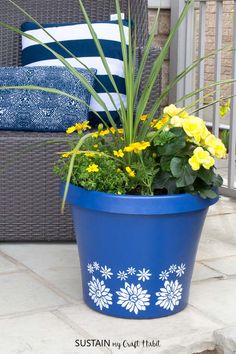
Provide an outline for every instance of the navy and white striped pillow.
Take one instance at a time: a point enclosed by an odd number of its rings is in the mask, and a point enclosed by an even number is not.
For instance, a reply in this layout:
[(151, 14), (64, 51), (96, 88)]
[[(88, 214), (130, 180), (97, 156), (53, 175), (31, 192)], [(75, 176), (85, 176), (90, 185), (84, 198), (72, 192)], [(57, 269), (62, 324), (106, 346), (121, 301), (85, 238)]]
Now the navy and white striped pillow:
[[(120, 108), (120, 102), (118, 96), (113, 87), (103, 65), (94, 42), (91, 35), (87, 24), (71, 23), (73, 24), (47, 24), (43, 25), (51, 35), (59, 41), (88, 67), (97, 69), (97, 76), (112, 96), (117, 108)], [(112, 74), (122, 98), (126, 106), (126, 96), (123, 59), (121, 45), (119, 26), (117, 21), (110, 21), (108, 22), (97, 22), (92, 24), (101, 44)], [(63, 64), (48, 50), (23, 36), (22, 39), (22, 64), (25, 66), (62, 66)], [(53, 41), (43, 30), (39, 28), (34, 23), (26, 22), (21, 26), (22, 31), (32, 35), (59, 53), (74, 67), (83, 68), (83, 65), (79, 63)], [(107, 106), (114, 119), (118, 124), (119, 120), (118, 114), (113, 105), (109, 97), (101, 85), (95, 80), (95, 89)], [(105, 110), (91, 97), (91, 107), (95, 110), (107, 121)], [(98, 117), (90, 111), (89, 116), (90, 121), (94, 124), (100, 123)], [(123, 19), (126, 39), (128, 45), (128, 21)]]

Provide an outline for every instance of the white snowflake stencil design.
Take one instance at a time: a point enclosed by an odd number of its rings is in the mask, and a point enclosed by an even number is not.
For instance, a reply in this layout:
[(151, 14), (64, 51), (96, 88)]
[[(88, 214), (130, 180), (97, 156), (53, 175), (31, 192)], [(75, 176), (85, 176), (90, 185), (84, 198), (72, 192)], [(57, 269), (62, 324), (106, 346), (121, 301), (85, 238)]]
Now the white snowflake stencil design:
[(186, 268), (185, 264), (181, 263), (181, 265), (177, 267), (176, 273), (177, 277), (181, 277), (184, 273), (186, 269)]
[(161, 281), (167, 280), (169, 276), (169, 272), (165, 270), (166, 271), (162, 271), (159, 275), (159, 279), (163, 280)]
[(94, 270), (94, 269), (93, 265), (89, 263), (87, 266), (87, 269), (90, 274), (93, 274)]
[(99, 270), (100, 267), (98, 262), (93, 262), (93, 266), (95, 270)]
[(127, 273), (124, 272), (126, 271), (119, 271), (117, 274), (117, 278), (121, 280), (126, 280), (128, 278)]
[(137, 274), (136, 274), (137, 276), (139, 281), (141, 281), (142, 279), (143, 282), (150, 279), (151, 274), (152, 275), (149, 270), (150, 269), (146, 270), (144, 267), (143, 270), (139, 270)]
[(100, 273), (102, 274), (102, 278), (103, 277), (107, 280), (108, 278), (111, 279), (111, 276), (114, 274), (111, 272), (111, 268), (108, 268), (105, 264), (105, 266), (100, 268)]
[(177, 268), (178, 267), (174, 264), (170, 266), (169, 269), (170, 274), (171, 273), (175, 273)]
[(137, 315), (139, 311), (145, 311), (146, 307), (150, 305), (150, 296), (151, 295), (147, 294), (147, 290), (143, 290), (140, 284), (139, 283), (136, 287), (134, 284), (129, 285), (126, 281), (125, 286), (125, 288), (121, 288), (120, 291), (116, 292), (118, 296), (118, 300), (117, 304), (129, 311), (129, 312), (133, 312)]
[(136, 269), (134, 267), (130, 267), (127, 269), (127, 273), (130, 275), (134, 275), (136, 273)]
[(92, 275), (92, 280), (88, 283), (89, 289), (89, 295), (96, 305), (96, 306), (100, 308), (101, 312), (103, 308), (104, 308), (108, 309), (112, 303), (112, 296), (114, 296), (110, 293), (110, 289), (106, 287), (103, 280), (101, 281), (100, 281), (93, 276)]
[(168, 282), (170, 281), (166, 280), (164, 284), (164, 288), (161, 288), (159, 292), (155, 293), (158, 298), (156, 304), (157, 305), (158, 305), (164, 309), (173, 311), (175, 306), (179, 305), (179, 301), (182, 297), (182, 286), (178, 281), (178, 280)]

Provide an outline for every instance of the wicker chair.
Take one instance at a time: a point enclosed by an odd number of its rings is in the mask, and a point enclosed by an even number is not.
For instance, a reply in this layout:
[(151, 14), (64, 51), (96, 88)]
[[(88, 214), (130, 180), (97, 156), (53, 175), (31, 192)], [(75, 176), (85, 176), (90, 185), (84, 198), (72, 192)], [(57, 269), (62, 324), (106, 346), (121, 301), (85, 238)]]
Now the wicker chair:
[[(49, 140), (60, 141), (64, 139), (65, 135), (61, 133), (45, 133), (0, 131), (0, 146), (1, 156), (0, 179), (0, 200), (1, 204), (0, 221), (0, 241), (69, 241), (74, 239), (73, 229), (69, 211), (68, 209), (63, 216), (60, 212), (59, 180), (52, 172), (52, 167), (57, 157), (55, 153), (62, 150), (62, 146), (44, 143)], [(84, 21), (77, 0), (17, 0), (17, 4), (21, 6), (40, 22), (45, 23), (53, 22), (58, 23)], [(21, 66), (21, 45), (19, 36), (0, 27), (0, 66)], [(131, 0), (131, 13), (136, 22), (138, 30), (137, 39), (140, 50), (140, 56), (148, 34), (148, 13), (146, 0)], [(84, 4), (92, 20), (110, 20), (110, 14), (115, 14), (115, 0), (83, 0)], [(18, 26), (27, 19), (21, 12), (16, 9), (6, 0), (1, 0), (0, 5), (0, 19), (14, 26)], [(142, 85), (147, 77), (151, 64), (158, 53), (153, 49), (150, 56)], [(120, 0), (122, 11), (127, 14), (127, 0)], [(160, 78), (156, 85), (154, 99), (160, 91)]]

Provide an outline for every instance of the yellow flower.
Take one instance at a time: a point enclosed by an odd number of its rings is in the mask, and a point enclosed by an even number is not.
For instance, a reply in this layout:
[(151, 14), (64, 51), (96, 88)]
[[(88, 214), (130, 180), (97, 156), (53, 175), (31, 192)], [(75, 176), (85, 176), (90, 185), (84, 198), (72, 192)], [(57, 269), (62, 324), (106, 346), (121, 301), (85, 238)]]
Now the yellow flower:
[(150, 124), (151, 127), (153, 127), (157, 124), (158, 120), (157, 119), (153, 119), (153, 120)]
[(94, 144), (93, 146), (96, 150), (98, 148), (98, 144)]
[(187, 112), (182, 109), (184, 108), (178, 108), (174, 105), (172, 104), (164, 108), (163, 112), (165, 113), (163, 114), (166, 114), (171, 117), (178, 116), (181, 118), (186, 118), (188, 117), (188, 113)]
[(116, 133), (116, 129), (113, 127), (111, 127), (110, 130), (111, 133), (114, 134)]
[(119, 190), (117, 193), (118, 195), (122, 195), (122, 194)]
[(94, 132), (92, 135), (93, 138), (98, 138), (99, 134), (99, 132)]
[(85, 121), (81, 123), (77, 123), (73, 126), (69, 127), (66, 131), (67, 134), (70, 134), (76, 131), (84, 131), (88, 129), (91, 129), (91, 126), (89, 125), (89, 121)]
[(94, 164), (90, 164), (86, 169), (86, 171), (88, 171), (90, 173), (97, 172), (95, 173), (99, 172), (99, 168), (98, 165)]
[(148, 116), (149, 115), (142, 115), (140, 118), (141, 121), (146, 121)]
[(194, 155), (189, 159), (189, 163), (194, 171), (199, 170), (202, 165), (206, 170), (210, 169), (213, 166), (215, 162), (213, 157), (209, 154), (209, 152), (205, 150), (201, 147), (197, 147), (194, 151)]
[(199, 170), (201, 165), (200, 164), (196, 156), (194, 154), (188, 161), (193, 171), (195, 171)]
[(114, 150), (113, 152), (114, 156), (122, 158), (124, 156), (124, 152), (120, 149), (118, 151)]
[(212, 134), (209, 134), (206, 138), (204, 142), (207, 148), (211, 153), (211, 154), (217, 158), (221, 159), (226, 157), (226, 153), (227, 151), (225, 146), (221, 140), (217, 138)]
[(150, 146), (150, 142), (147, 142), (143, 141), (141, 142), (131, 143), (130, 145), (124, 148), (124, 151), (127, 152), (133, 152), (138, 153), (140, 151), (144, 150), (148, 147)]
[[(62, 156), (63, 158), (67, 158), (73, 155), (75, 151), (73, 150), (71, 150), (71, 151), (63, 153)], [(80, 153), (79, 149), (76, 153), (76, 154), (80, 154)]]
[(128, 165), (126, 168), (126, 171), (130, 177), (135, 177), (135, 175), (136, 175), (134, 170), (132, 170)]
[(67, 135), (68, 134), (70, 134), (76, 131), (76, 127), (74, 126), (72, 126), (70, 127), (66, 130)]
[(109, 129), (105, 129), (107, 130), (103, 130), (99, 132), (99, 135), (102, 136), (108, 135), (110, 133)]
[(173, 116), (170, 121), (171, 125), (177, 128), (178, 127), (182, 127), (183, 125), (183, 119), (178, 116)]
[(200, 142), (201, 139), (205, 131), (204, 126), (205, 128), (205, 124), (204, 121), (200, 118), (193, 116), (189, 116), (188, 118), (184, 119), (183, 124), (183, 128), (185, 132), (189, 137), (193, 137), (196, 141), (196, 142)]
[(95, 155), (95, 153), (85, 153), (85, 156), (88, 157), (94, 157)]
[(118, 131), (119, 134), (124, 134), (124, 129), (123, 128), (119, 128)]

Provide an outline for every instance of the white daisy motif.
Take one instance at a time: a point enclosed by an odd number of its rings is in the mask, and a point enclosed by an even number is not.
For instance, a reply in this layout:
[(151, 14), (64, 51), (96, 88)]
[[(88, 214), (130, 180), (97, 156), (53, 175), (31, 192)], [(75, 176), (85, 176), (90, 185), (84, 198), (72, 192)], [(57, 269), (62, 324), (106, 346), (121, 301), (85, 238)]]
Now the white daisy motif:
[(100, 267), (98, 262), (93, 262), (93, 266), (95, 270), (99, 270)]
[(149, 272), (149, 268), (147, 271), (144, 267), (143, 270), (139, 270), (138, 272), (140, 272), (136, 274), (138, 278), (139, 282), (141, 279), (144, 283), (145, 280), (149, 280), (151, 275), (153, 275)]
[(184, 265), (183, 262), (181, 265), (177, 267), (176, 274), (178, 277), (181, 277), (184, 273), (186, 269), (185, 263)]
[(89, 263), (87, 266), (87, 269), (90, 274), (93, 274), (94, 270), (94, 269), (93, 265)]
[(179, 301), (182, 297), (182, 286), (178, 281), (178, 280), (168, 282), (170, 281), (166, 280), (164, 284), (164, 288), (160, 288), (160, 292), (155, 293), (158, 298), (156, 304), (165, 309), (173, 311), (175, 306), (179, 305)]
[(140, 284), (139, 283), (136, 287), (133, 283), (131, 285), (126, 282), (125, 284), (125, 288), (121, 288), (121, 290), (116, 292), (118, 296), (118, 300), (117, 304), (124, 308), (130, 312), (134, 312), (137, 315), (139, 311), (145, 311), (146, 307), (150, 305), (150, 296), (151, 295), (147, 294), (147, 290), (143, 290)]
[(171, 273), (175, 273), (177, 268), (178, 267), (174, 264), (170, 266), (169, 269), (170, 274)]
[(107, 286), (105, 285), (103, 280), (101, 281), (100, 281), (93, 276), (92, 275), (92, 280), (88, 283), (89, 289), (89, 295), (96, 305), (98, 307), (99, 307), (101, 311), (104, 308), (108, 309), (111, 304), (112, 306), (112, 296), (113, 296), (110, 292), (109, 293), (110, 289), (105, 287)]
[(169, 276), (169, 272), (165, 270), (166, 271), (162, 271), (159, 275), (159, 279), (163, 280), (161, 281), (167, 280)]
[(130, 267), (127, 269), (127, 273), (131, 275), (134, 275), (136, 273), (136, 269), (134, 267)]
[(117, 278), (121, 280), (126, 280), (128, 278), (127, 273), (124, 272), (126, 271), (119, 271), (117, 274)]
[(101, 271), (102, 277), (103, 277), (107, 280), (108, 278), (111, 279), (111, 276), (114, 274), (111, 272), (111, 268), (108, 268), (105, 264), (105, 266), (100, 268), (100, 273)]

